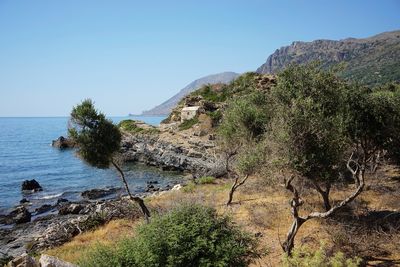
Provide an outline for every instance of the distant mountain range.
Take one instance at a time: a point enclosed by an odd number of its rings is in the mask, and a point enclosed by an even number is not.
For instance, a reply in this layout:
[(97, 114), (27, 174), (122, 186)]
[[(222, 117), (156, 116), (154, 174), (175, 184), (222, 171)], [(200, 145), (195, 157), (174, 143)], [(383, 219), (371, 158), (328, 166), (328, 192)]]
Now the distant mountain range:
[[(264, 64), (257, 69), (257, 72), (263, 74), (268, 73), (273, 74), (279, 72), (292, 63), (301, 64), (318, 61), (326, 68), (340, 64), (344, 64), (340, 74), (343, 78), (354, 80), (367, 85), (375, 85), (393, 81), (400, 82), (400, 31), (393, 31), (391, 32), (386, 32), (367, 38), (357, 39), (353, 38), (349, 38), (341, 40), (317, 40), (310, 42), (297, 41), (288, 46), (282, 47), (269, 56)], [(228, 83), (240, 75), (233, 72), (224, 72), (222, 73), (206, 76), (191, 83), (181, 90), (174, 96), (163, 103), (149, 110), (142, 113), (142, 115), (167, 115), (183, 97), (206, 84)]]
[(182, 89), (175, 95), (166, 101), (159, 105), (147, 111), (143, 111), (141, 115), (168, 115), (181, 99), (192, 92), (198, 89), (202, 86), (207, 84), (228, 83), (240, 75), (240, 74), (232, 72), (224, 72), (220, 73), (211, 75), (203, 77), (192, 82)]
[(262, 66), (257, 69), (257, 73), (276, 73), (283, 69), (291, 63), (303, 64), (318, 60), (320, 61), (323, 67), (329, 67), (340, 63), (344, 63), (344, 68), (341, 72), (342, 77), (357, 81), (367, 85), (372, 85), (379, 84), (391, 81), (400, 81), (400, 31), (394, 31), (390, 32), (386, 32), (367, 38), (360, 39), (350, 38), (338, 41), (332, 40), (317, 40), (310, 42), (294, 42), (290, 45), (276, 50), (267, 60)]

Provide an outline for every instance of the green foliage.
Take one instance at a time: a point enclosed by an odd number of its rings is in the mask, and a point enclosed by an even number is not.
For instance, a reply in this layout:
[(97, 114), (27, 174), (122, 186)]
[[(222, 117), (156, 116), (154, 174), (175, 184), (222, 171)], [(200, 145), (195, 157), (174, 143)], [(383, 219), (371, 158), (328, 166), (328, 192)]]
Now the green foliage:
[(235, 227), (227, 217), (221, 217), (217, 215), (216, 210), (198, 205), (183, 205), (162, 216), (157, 216), (148, 224), (139, 225), (135, 238), (126, 239), (111, 246), (98, 246), (82, 258), (78, 265), (83, 267), (96, 266), (142, 266), (146, 267), (159, 266), (247, 266), (254, 253), (255, 241), (246, 233)]
[(360, 145), (367, 153), (372, 153), (372, 151), (385, 149), (393, 157), (397, 159), (400, 152), (399, 140), (400, 122), (400, 85), (390, 84), (373, 89), (368, 88), (355, 84), (350, 88), (346, 100), (347, 130), (352, 142)]
[(228, 95), (228, 91), (225, 85), (222, 85), (222, 90), (218, 91), (213, 90), (213, 86), (211, 85), (205, 85), (197, 91), (196, 90), (195, 95), (199, 95), (203, 97), (203, 99), (204, 99), (211, 102), (223, 102), (227, 99)]
[(253, 174), (258, 171), (264, 162), (265, 158), (264, 148), (262, 143), (260, 144), (254, 143), (254, 144), (247, 146), (239, 155), (236, 163), (237, 169), (240, 173), (245, 175), (249, 175)]
[(207, 115), (212, 119), (212, 123), (213, 127), (215, 127), (219, 125), (223, 117), (223, 115), (221, 111), (222, 110), (214, 110), (216, 111), (208, 112), (207, 111)]
[(131, 120), (127, 119), (129, 120), (124, 120), (119, 123), (118, 126), (120, 128), (126, 131), (134, 133), (138, 133), (144, 130), (143, 128), (137, 126), (135, 121), (133, 120)]
[(179, 125), (179, 129), (180, 131), (189, 129), (191, 128), (199, 122), (198, 117), (198, 116), (195, 117), (191, 119), (187, 120), (186, 120)]
[(78, 145), (78, 155), (91, 165), (100, 168), (108, 168), (114, 155), (120, 149), (121, 134), (117, 126), (114, 125), (110, 120), (106, 119), (104, 114), (96, 110), (93, 103), (89, 98), (80, 104), (74, 107), (71, 113), (69, 133), (70, 138)]
[(273, 88), (271, 94), (274, 104), (275, 116), (270, 126), (268, 138), (275, 143), (277, 152), (278, 162), (295, 171), (306, 178), (328, 180), (339, 178), (337, 166), (342, 163), (342, 156), (348, 144), (344, 128), (344, 122), (342, 104), (343, 94), (346, 85), (338, 79), (333, 72), (322, 72), (317, 64), (307, 66), (292, 66), (279, 74), (277, 86)]
[(223, 140), (229, 144), (235, 143), (238, 144), (252, 140), (261, 137), (265, 130), (265, 127), (270, 118), (270, 113), (266, 96), (261, 93), (253, 93), (253, 94), (233, 100), (228, 106), (221, 124), (218, 129), (219, 135)]
[(199, 184), (211, 184), (215, 183), (215, 177), (211, 176), (205, 176), (198, 178), (197, 181)]
[(290, 257), (286, 255), (284, 256), (283, 263), (284, 267), (356, 267), (360, 265), (361, 259), (357, 257), (355, 258), (346, 258), (342, 252), (338, 252), (331, 256), (330, 257), (327, 255), (323, 246), (322, 246), (316, 251), (306, 248), (294, 249)]

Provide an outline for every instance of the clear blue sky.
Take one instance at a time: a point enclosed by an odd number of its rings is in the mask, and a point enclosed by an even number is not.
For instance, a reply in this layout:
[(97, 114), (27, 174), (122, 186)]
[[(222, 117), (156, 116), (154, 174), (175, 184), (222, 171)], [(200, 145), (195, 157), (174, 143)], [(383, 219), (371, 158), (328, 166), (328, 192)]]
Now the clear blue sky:
[(93, 98), (99, 109), (109, 115), (123, 115), (140, 112), (166, 100), (190, 82), (205, 75), (226, 71), (244, 72), (256, 70), (275, 49), (297, 40), (309, 41), (316, 39), (341, 39), (349, 37), (366, 37), (385, 31), (400, 29), (400, 1), (379, 0), (304, 1), (255, 1), (247, 0), (155, 1), (47, 0), (0, 0), (0, 116), (67, 116), (73, 106), (85, 98)]

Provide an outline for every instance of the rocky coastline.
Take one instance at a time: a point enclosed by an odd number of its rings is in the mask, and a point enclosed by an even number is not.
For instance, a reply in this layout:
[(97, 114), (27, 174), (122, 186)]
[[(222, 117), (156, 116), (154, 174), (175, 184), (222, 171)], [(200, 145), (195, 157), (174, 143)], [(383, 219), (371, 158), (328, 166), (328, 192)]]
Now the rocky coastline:
[[(43, 205), (40, 210), (32, 214), (37, 215), (41, 212), (48, 214), (42, 216), (34, 216), (31, 222), (31, 215), (23, 204), (19, 205), (9, 215), (0, 215), (0, 221), (3, 225), (0, 229), (0, 260), (17, 257), (25, 253), (34, 253), (57, 246), (69, 241), (78, 234), (104, 224), (113, 219), (119, 219), (123, 218), (132, 219), (136, 219), (141, 217), (141, 212), (125, 195), (110, 199), (101, 199), (121, 189), (114, 188), (112, 189), (95, 189), (82, 192), (82, 196), (86, 199), (81, 201), (71, 202), (65, 199), (59, 199), (55, 205)], [(152, 181), (147, 184), (146, 192), (141, 193), (142, 197), (153, 196), (171, 190), (179, 190), (180, 184), (174, 186), (158, 187), (158, 181)], [(14, 214), (18, 212), (26, 215), (25, 220), (16, 220)], [(22, 216), (18, 214), (18, 219)]]
[[(138, 218), (142, 215), (139, 210), (126, 199), (121, 188), (107, 188), (105, 189), (94, 189), (81, 192), (82, 200), (74, 202), (61, 198), (54, 204), (45, 204), (33, 210), (29, 210), (29, 200), (23, 199), (20, 203), (10, 214), (0, 216), (0, 233), (2, 237), (0, 241), (0, 258), (14, 258), (26, 253), (33, 253), (57, 246), (69, 241), (74, 236), (116, 218)], [(126, 162), (136, 162), (150, 166), (154, 166), (166, 171), (177, 171), (190, 174), (194, 178), (205, 176), (219, 177), (225, 175), (225, 169), (221, 159), (217, 155), (217, 149), (213, 135), (196, 128), (183, 131), (179, 131), (174, 123), (163, 125), (156, 128), (140, 123), (140, 127), (152, 129), (147, 133), (130, 133), (123, 130), (123, 138), (121, 144), (121, 151), (122, 159)], [(157, 195), (169, 190), (179, 190), (181, 185), (168, 184), (162, 188), (157, 181), (149, 181), (145, 190), (140, 195), (144, 197)], [(74, 144), (67, 138), (60, 137), (52, 142), (52, 146), (59, 149), (74, 148)], [(42, 188), (35, 180), (25, 182), (21, 190), (29, 190), (33, 193)]]
[(165, 170), (169, 170), (185, 172), (190, 174), (195, 178), (206, 176), (220, 177), (226, 174), (226, 170), (222, 160), (218, 155), (216, 144), (211, 135), (205, 136), (196, 136), (194, 131), (185, 131), (179, 132), (172, 129), (175, 125), (168, 125), (161, 128), (161, 132), (157, 134), (135, 134), (125, 133), (122, 140), (121, 149), (124, 160), (128, 162), (137, 162), (151, 166), (155, 166)]

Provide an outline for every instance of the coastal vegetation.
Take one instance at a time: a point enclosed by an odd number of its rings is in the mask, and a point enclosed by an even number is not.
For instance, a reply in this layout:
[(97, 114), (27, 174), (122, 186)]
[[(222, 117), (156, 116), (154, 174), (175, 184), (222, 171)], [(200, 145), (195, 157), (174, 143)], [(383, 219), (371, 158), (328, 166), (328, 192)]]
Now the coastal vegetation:
[(103, 113), (99, 112), (95, 109), (94, 104), (89, 98), (80, 104), (74, 107), (71, 113), (69, 135), (78, 148), (77, 151), (78, 155), (86, 162), (92, 166), (99, 168), (108, 168), (112, 165), (119, 173), (130, 199), (139, 205), (147, 221), (150, 216), (150, 212), (146, 206), (142, 198), (132, 195), (122, 169), (118, 163), (118, 153), (120, 149), (121, 138), (121, 134), (118, 127), (105, 117)]
[[(381, 85), (371, 88), (344, 80), (333, 70), (328, 71), (314, 63), (306, 66), (291, 66), (274, 77), (255, 73), (247, 73), (228, 85), (215, 85), (189, 95), (185, 101), (196, 101), (205, 105), (196, 123), (185, 127), (185, 132), (179, 129), (180, 120), (175, 122), (179, 125), (159, 134), (174, 138), (179, 144), (178, 154), (183, 156), (183, 140), (188, 138), (203, 121), (204, 116), (216, 111), (222, 115), (205, 136), (196, 137), (195, 142), (214, 141), (225, 171), (223, 180), (211, 175), (201, 175), (184, 185), (182, 189), (149, 196), (146, 202), (153, 215), (151, 223), (130, 222), (128, 227), (121, 228), (121, 237), (110, 242), (96, 236), (108, 229), (108, 225), (93, 231), (85, 242), (85, 250), (70, 258), (68, 246), (56, 248), (48, 253), (85, 266), (184, 266), (190, 263), (194, 266), (251, 266), (358, 266), (371, 261), (396, 263), (396, 255), (400, 255), (398, 248), (400, 215), (396, 211), (398, 204), (398, 179), (400, 115), (400, 86), (396, 84)], [(142, 135), (130, 121), (118, 125), (123, 132)], [(241, 246), (225, 251), (225, 240)], [(228, 222), (222, 227), (214, 227), (221, 222)], [(214, 252), (206, 255), (200, 253), (205, 250)], [(221, 237), (222, 228), (227, 237)], [(209, 97), (206, 102), (201, 94)], [(238, 243), (238, 237), (246, 238)], [(285, 235), (281, 229), (288, 229)], [(179, 108), (174, 111), (179, 115)], [(165, 153), (158, 150), (154, 153)]]
[(225, 216), (219, 216), (214, 209), (195, 204), (191, 205), (187, 204), (175, 208), (163, 215), (155, 216), (149, 224), (143, 224), (137, 227), (135, 237), (123, 239), (115, 244), (109, 245), (97, 245), (79, 261), (79, 266), (85, 267), (132, 266), (229, 266), (247, 266), (252, 257), (248, 257), (255, 253), (255, 241), (253, 237), (234, 226), (229, 218)]

